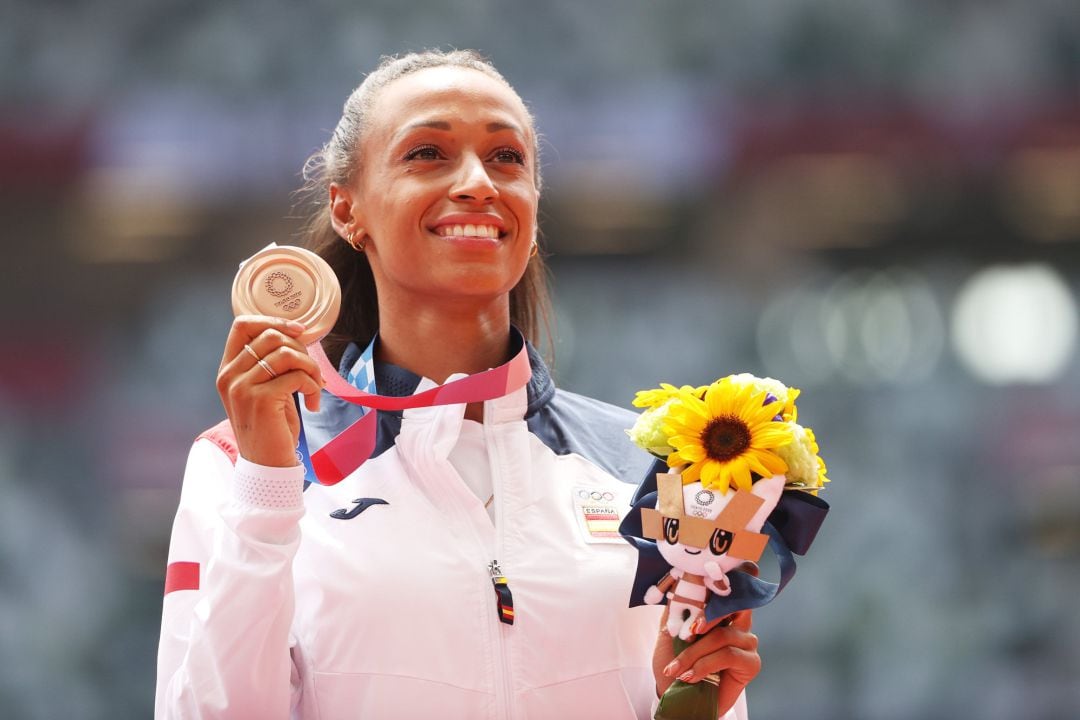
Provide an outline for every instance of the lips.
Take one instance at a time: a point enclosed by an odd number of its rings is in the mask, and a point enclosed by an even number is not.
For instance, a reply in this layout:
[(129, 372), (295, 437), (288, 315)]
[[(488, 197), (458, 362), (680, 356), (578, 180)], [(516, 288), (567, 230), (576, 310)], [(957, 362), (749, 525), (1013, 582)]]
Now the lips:
[(435, 231), (440, 237), (464, 237), (473, 238), (496, 239), (502, 236), (499, 228), (494, 225), (472, 224), (456, 224), (452, 225), (442, 225), (437, 227)]
[(505, 223), (497, 215), (484, 213), (455, 213), (441, 218), (429, 229), (435, 234), (444, 238), (459, 238), (479, 240), (497, 240), (506, 235)]

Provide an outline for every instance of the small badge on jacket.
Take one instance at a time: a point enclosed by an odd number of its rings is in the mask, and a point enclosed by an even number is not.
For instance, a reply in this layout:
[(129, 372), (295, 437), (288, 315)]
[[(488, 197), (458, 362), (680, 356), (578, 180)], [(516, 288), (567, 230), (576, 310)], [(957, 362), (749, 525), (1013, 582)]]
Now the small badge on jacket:
[(616, 495), (610, 490), (600, 487), (574, 486), (573, 491), (574, 513), (586, 543), (600, 543), (625, 544), (625, 541), (619, 533), (618, 529), (621, 519)]

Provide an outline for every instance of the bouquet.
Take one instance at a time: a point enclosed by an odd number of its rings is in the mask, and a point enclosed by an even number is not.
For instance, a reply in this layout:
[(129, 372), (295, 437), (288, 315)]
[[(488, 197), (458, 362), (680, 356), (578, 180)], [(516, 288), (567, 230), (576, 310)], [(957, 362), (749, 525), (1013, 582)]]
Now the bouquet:
[[(657, 457), (656, 473), (643, 483), (619, 532), (639, 550), (639, 562), (630, 604), (669, 604), (667, 626), (677, 656), (711, 621), (741, 610), (761, 607), (774, 599), (795, 572), (794, 554), (805, 555), (829, 507), (817, 496), (829, 481), (813, 430), (798, 423), (797, 401), (800, 391), (773, 379), (739, 373), (700, 387), (661, 384), (660, 388), (638, 392), (633, 405), (645, 409), (628, 433), (635, 444)], [(715, 679), (691, 685), (676, 680), (661, 698), (655, 720), (693, 720), (716, 717), (717, 689)], [(757, 562), (767, 546), (776, 554), (780, 571), (779, 581), (774, 584), (737, 569), (743, 562)]]

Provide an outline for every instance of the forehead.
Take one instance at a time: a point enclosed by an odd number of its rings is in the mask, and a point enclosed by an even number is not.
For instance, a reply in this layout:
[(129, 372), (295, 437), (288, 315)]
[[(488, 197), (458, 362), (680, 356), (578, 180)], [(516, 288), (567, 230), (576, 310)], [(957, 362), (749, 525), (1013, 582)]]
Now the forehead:
[(386, 142), (398, 133), (415, 124), (444, 120), (452, 125), (497, 123), (519, 127), (528, 139), (532, 139), (533, 131), (527, 110), (518, 95), (504, 83), (477, 70), (457, 67), (439, 67), (425, 69), (395, 80), (380, 90), (376, 98), (370, 116), (369, 137)]

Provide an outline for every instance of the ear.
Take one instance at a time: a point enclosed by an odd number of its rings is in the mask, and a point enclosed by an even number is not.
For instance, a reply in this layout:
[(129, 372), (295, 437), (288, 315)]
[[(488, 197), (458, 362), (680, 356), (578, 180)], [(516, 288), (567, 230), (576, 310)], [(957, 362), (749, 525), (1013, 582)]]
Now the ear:
[(336, 233), (342, 238), (347, 240), (351, 233), (363, 233), (364, 223), (360, 210), (355, 191), (347, 186), (331, 183), (329, 189), (329, 205), (332, 225)]
[(747, 529), (754, 532), (759, 532), (770, 514), (776, 506), (781, 496), (786, 479), (785, 475), (781, 474), (768, 478), (763, 478), (754, 483), (751, 493), (763, 499), (763, 503), (755, 513), (747, 525)]

